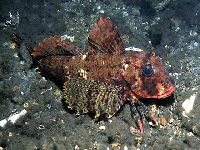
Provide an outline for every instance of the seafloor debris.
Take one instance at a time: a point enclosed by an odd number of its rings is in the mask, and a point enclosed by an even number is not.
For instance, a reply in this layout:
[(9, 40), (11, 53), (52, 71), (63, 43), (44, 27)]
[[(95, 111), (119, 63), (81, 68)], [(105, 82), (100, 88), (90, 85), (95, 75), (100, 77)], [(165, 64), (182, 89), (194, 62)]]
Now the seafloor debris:
[(160, 118), (160, 123), (162, 126), (166, 126), (167, 122), (164, 116), (162, 115)]
[(80, 48), (69, 42), (61, 42), (60, 36), (51, 37), (46, 39), (33, 49), (27, 46), (29, 51), (38, 64), (39, 69), (43, 74), (48, 76), (50, 75), (60, 80), (64, 86), (65, 98), (69, 108), (76, 110), (78, 115), (90, 112), (94, 112), (96, 118), (103, 114), (107, 114), (110, 118), (118, 111), (125, 101), (130, 101), (132, 108), (132, 113), (135, 118), (136, 116), (141, 133), (144, 133), (142, 124), (145, 118), (143, 114), (148, 113), (155, 123), (156, 119), (150, 110), (142, 103), (137, 99), (142, 98), (156, 98), (161, 99), (170, 96), (175, 89), (175, 83), (165, 70), (160, 58), (153, 52), (133, 51), (134, 50), (125, 51), (122, 41), (117, 31), (116, 27), (112, 25), (110, 18), (101, 19), (96, 24), (95, 22), (93, 29), (90, 31), (88, 39), (89, 45), (87, 53), (84, 53)]
[(20, 38), (19, 35), (17, 33), (13, 33), (13, 40), (12, 38), (13, 43), (12, 43), (14, 47), (20, 48), (22, 40), (21, 36)]
[(0, 22), (0, 28), (3, 28), (11, 26), (18, 26), (19, 24), (20, 16), (18, 12), (14, 15), (10, 12), (9, 11), (9, 16), (6, 18), (4, 22)]
[(13, 123), (11, 124), (15, 124), (19, 118), (27, 114), (27, 112), (24, 108), (22, 111), (11, 114), (9, 117), (2, 120), (0, 120), (0, 127), (4, 128), (8, 122)]

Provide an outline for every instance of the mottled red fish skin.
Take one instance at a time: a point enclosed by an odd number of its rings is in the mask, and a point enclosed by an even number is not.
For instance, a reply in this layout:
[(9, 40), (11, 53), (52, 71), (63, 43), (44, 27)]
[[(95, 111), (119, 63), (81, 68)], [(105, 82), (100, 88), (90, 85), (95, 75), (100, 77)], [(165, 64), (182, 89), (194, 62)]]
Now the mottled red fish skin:
[[(124, 77), (123, 79), (116, 79), (120, 81), (121, 86), (122, 86), (137, 97), (140, 98), (164, 98), (170, 95), (174, 91), (175, 87), (174, 83), (172, 79), (165, 70), (165, 69), (159, 57), (147, 52), (138, 52), (130, 51), (120, 55), (106, 54), (88, 55), (68, 57), (62, 56), (58, 56), (48, 57), (44, 58), (39, 61), (41, 70), (46, 71), (51, 70), (49, 73), (56, 77), (61, 79), (64, 82), (69, 79), (72, 78), (82, 77), (87, 80), (105, 82), (109, 84), (115, 84), (112, 79), (112, 77), (117, 78), (117, 74), (123, 71)], [(142, 74), (142, 67), (146, 66), (147, 64), (151, 64), (154, 74), (150, 77)], [(125, 83), (122, 81), (125, 79)]]

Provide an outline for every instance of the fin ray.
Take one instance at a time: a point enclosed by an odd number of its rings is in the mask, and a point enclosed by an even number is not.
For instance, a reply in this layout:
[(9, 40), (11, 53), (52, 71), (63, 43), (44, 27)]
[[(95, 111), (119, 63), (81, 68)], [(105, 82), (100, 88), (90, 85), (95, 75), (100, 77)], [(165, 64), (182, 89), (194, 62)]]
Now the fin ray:
[(96, 118), (103, 114), (107, 114), (109, 118), (113, 116), (120, 108), (123, 105), (124, 101), (122, 100), (120, 90), (116, 87), (115, 86), (100, 82), (90, 81), (86, 80), (82, 78), (77, 78), (75, 79), (71, 79), (64, 84), (64, 90), (66, 102), (68, 104), (68, 108), (72, 109), (77, 111), (77, 115), (78, 115), (90, 112), (94, 112), (95, 114), (95, 118)]
[(83, 55), (84, 53), (79, 47), (75, 45), (70, 42), (62, 42), (60, 36), (55, 36), (47, 39), (45, 39), (36, 46), (33, 50), (31, 54), (34, 58), (37, 57), (50, 56), (63, 55), (70, 56)]
[(92, 30), (90, 31), (88, 39), (89, 46), (88, 47), (88, 53), (91, 54), (96, 54), (100, 52), (107, 53), (115, 53), (119, 54), (124, 52), (124, 48), (123, 43), (120, 37), (116, 27), (113, 25), (109, 17), (108, 17), (104, 19), (100, 18), (98, 22), (99, 23), (95, 23)]

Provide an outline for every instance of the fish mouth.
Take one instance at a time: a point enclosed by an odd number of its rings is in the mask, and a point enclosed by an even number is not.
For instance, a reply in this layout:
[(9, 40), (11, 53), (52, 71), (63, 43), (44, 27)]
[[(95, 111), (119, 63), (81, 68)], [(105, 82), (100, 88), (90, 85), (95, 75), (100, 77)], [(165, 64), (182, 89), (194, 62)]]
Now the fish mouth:
[(154, 97), (154, 95), (152, 98), (162, 99), (170, 96), (170, 94), (171, 96), (174, 91), (175, 91), (176, 87), (174, 84), (171, 84), (170, 87), (161, 94)]
[(171, 94), (175, 91), (176, 87), (175, 80), (170, 76), (169, 75), (169, 80), (170, 84), (164, 91), (159, 94), (155, 96), (155, 98), (160, 99), (162, 99), (171, 96), (169, 95), (173, 95)]
[(176, 89), (175, 82), (171, 77), (170, 79), (171, 83), (166, 87), (164, 89), (163, 85), (159, 84), (158, 83), (158, 87), (156, 87), (158, 91), (155, 93), (147, 94), (149, 93), (144, 94), (146, 93), (142, 93), (142, 91), (132, 90), (132, 92), (136, 95), (141, 98), (152, 98), (159, 99), (163, 99), (172, 95), (172, 94), (175, 90)]

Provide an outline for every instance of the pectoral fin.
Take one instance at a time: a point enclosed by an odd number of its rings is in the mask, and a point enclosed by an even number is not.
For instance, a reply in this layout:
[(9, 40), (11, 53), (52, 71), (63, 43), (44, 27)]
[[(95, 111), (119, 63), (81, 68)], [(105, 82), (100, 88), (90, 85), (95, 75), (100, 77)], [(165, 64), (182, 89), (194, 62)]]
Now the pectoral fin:
[(123, 104), (124, 102), (122, 99), (120, 91), (116, 86), (105, 84), (107, 83), (89, 81), (82, 78), (77, 78), (75, 79), (71, 79), (64, 84), (64, 88), (66, 103), (68, 104), (68, 108), (72, 109), (77, 111), (77, 115), (78, 115), (90, 112), (94, 112), (95, 114), (95, 118), (96, 118), (103, 114), (108, 114), (108, 118), (112, 117), (120, 108)]

